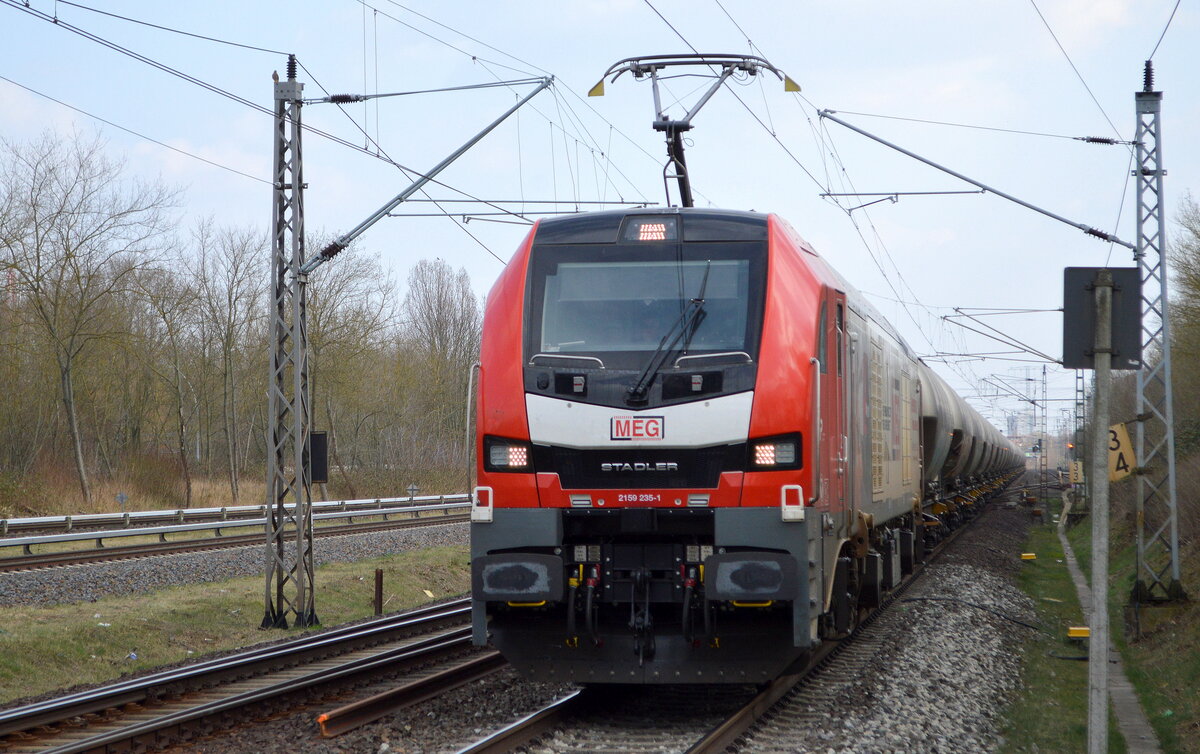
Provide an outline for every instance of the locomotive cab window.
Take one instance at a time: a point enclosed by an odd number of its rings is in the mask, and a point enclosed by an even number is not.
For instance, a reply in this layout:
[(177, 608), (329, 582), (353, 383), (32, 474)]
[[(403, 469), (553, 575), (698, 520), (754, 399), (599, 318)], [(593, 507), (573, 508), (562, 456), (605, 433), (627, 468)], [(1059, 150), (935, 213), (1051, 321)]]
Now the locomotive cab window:
[(534, 247), (528, 292), (529, 312), (525, 335), (526, 359), (538, 354), (584, 355), (600, 359), (607, 369), (639, 369), (662, 342), (668, 347), (676, 336), (675, 352), (693, 355), (740, 352), (756, 359), (761, 326), (766, 247), (759, 242), (625, 243), (610, 245), (547, 245)]

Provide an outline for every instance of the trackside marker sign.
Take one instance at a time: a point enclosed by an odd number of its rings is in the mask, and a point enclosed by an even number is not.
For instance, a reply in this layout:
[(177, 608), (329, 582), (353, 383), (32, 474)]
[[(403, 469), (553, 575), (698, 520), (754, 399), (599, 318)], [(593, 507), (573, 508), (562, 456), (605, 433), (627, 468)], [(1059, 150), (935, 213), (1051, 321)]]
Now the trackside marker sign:
[(613, 441), (620, 440), (628, 441), (632, 440), (653, 441), (662, 440), (664, 435), (664, 418), (660, 416), (615, 416), (611, 418), (610, 437)]

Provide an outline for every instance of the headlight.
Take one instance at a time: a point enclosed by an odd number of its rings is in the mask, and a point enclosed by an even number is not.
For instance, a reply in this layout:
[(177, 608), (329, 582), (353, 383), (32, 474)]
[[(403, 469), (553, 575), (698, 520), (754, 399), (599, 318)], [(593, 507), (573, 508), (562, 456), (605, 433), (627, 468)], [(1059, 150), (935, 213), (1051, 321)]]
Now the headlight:
[(526, 442), (494, 437), (485, 437), (485, 468), (489, 471), (532, 471), (530, 445)]
[(799, 435), (788, 435), (779, 437), (752, 441), (750, 445), (750, 465), (752, 469), (795, 469), (801, 467), (801, 439)]

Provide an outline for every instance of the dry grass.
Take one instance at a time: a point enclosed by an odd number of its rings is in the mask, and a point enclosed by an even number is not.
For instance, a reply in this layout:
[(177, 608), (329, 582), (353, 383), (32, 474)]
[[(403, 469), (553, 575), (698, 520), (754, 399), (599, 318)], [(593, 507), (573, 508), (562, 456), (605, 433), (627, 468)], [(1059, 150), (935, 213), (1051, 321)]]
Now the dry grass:
[[(92, 492), (91, 505), (85, 504), (73, 467), (61, 464), (40, 464), (28, 475), (0, 471), (0, 517), (56, 516), (120, 511), (117, 494), (126, 495), (125, 510), (171, 510), (185, 507), (184, 487), (176, 460), (169, 457), (147, 456), (124, 463), (119, 474), (109, 477), (94, 474), (88, 479)], [(466, 469), (429, 466), (409, 471), (385, 469), (360, 469), (353, 472), (348, 482), (336, 469), (331, 469), (331, 483), (314, 489), (314, 500), (404, 497), (409, 484), (417, 484), (420, 495), (456, 494), (466, 491)], [(210, 477), (193, 475), (191, 508), (262, 504), (266, 499), (265, 475), (256, 473), (239, 478), (239, 501), (233, 501), (227, 476), (220, 474)]]
[[(97, 475), (88, 477), (93, 501), (86, 505), (74, 469), (65, 465), (40, 464), (28, 475), (20, 476), (13, 472), (0, 473), (0, 517), (55, 516), (119, 511), (118, 494), (126, 495), (125, 510), (168, 510), (182, 508), (185, 502), (184, 487), (177, 466), (172, 459), (144, 458), (122, 466), (122, 472), (112, 477)], [(234, 505), (226, 476), (192, 477), (192, 507), (220, 507)], [(239, 505), (258, 505), (266, 498), (265, 483), (260, 474), (239, 479)]]

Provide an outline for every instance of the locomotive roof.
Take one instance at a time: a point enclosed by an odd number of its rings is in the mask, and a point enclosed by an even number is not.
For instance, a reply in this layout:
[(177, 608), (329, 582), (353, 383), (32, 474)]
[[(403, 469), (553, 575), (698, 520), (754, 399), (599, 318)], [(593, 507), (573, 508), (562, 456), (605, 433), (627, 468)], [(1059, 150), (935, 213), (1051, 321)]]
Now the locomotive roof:
[(641, 215), (659, 216), (676, 215), (681, 217), (682, 241), (761, 241), (767, 238), (767, 215), (762, 213), (701, 208), (651, 207), (637, 209), (590, 212), (544, 219), (540, 221), (534, 242), (538, 244), (616, 243), (624, 218)]

